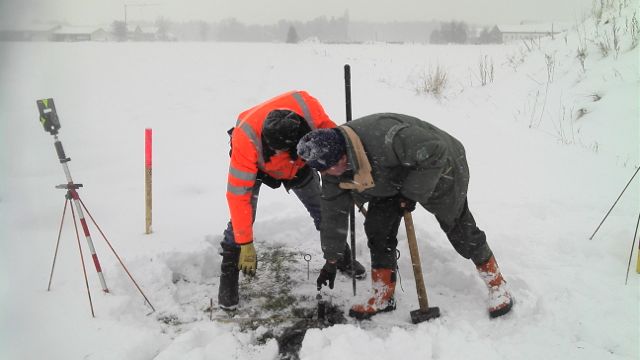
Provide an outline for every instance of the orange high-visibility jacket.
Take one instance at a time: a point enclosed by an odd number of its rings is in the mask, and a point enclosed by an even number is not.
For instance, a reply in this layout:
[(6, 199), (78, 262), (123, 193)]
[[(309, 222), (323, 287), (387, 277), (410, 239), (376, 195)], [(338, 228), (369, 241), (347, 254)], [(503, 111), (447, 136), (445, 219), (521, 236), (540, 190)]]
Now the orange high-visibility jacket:
[(236, 244), (246, 244), (253, 241), (253, 211), (251, 203), (252, 190), (259, 170), (276, 179), (288, 180), (293, 178), (300, 168), (305, 165), (304, 160), (300, 158), (293, 161), (288, 152), (279, 152), (271, 157), (268, 163), (264, 162), (262, 147), (267, 145), (262, 143), (261, 136), (264, 120), (269, 112), (276, 109), (285, 109), (293, 111), (305, 118), (312, 131), (319, 128), (333, 128), (337, 125), (331, 120), (317, 100), (304, 91), (289, 91), (243, 112), (239, 116), (235, 129), (232, 134), (231, 143), (232, 150), (228, 175), (228, 182), (226, 195), (230, 211), (235, 240)]

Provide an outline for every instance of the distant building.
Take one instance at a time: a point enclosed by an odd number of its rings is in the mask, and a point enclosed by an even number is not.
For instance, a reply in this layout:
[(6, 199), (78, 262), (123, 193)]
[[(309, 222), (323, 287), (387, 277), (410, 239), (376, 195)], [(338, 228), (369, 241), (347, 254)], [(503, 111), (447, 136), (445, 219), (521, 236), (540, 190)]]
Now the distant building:
[(130, 40), (137, 41), (154, 41), (158, 40), (157, 34), (159, 28), (150, 26), (146, 27), (136, 26), (134, 30), (129, 34)]
[(565, 31), (568, 27), (563, 24), (523, 24), (519, 25), (496, 25), (502, 36), (502, 42), (505, 43), (530, 39), (538, 39), (544, 37), (551, 36)]
[(101, 28), (93, 27), (87, 27), (51, 25), (33, 25), (23, 28), (17, 27), (9, 29), (0, 29), (0, 41), (51, 41), (64, 42), (87, 41), (106, 41), (111, 40), (111, 34)]
[(64, 42), (91, 41), (106, 41), (108, 35), (105, 30), (101, 28), (91, 27), (69, 26), (62, 26), (53, 31), (51, 35), (51, 41)]
[(91, 33), (91, 40), (94, 41), (112, 41), (113, 39), (113, 35), (109, 32), (103, 29), (104, 28), (99, 28)]
[(0, 29), (0, 41), (46, 41), (50, 40), (51, 34), (57, 29), (61, 27), (59, 26), (38, 24), (25, 27), (17, 27)]

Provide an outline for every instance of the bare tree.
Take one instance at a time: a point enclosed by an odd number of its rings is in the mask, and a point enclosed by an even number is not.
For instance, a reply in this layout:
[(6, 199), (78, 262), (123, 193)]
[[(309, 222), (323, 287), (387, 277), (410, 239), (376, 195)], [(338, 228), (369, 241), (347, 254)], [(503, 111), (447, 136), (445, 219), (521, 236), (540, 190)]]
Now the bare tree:
[(117, 41), (127, 41), (128, 34), (128, 30), (126, 25), (125, 22), (121, 21), (114, 21), (111, 26), (111, 29), (114, 36)]
[(431, 33), (430, 42), (435, 43), (466, 43), (468, 35), (468, 26), (465, 22), (461, 22), (451, 21), (452, 22), (441, 23), (439, 30), (436, 30)]
[(299, 37), (297, 32), (294, 26), (292, 24), (289, 28), (288, 33), (287, 31), (286, 43), (290, 43), (294, 44), (299, 42)]
[(490, 30), (488, 27), (483, 28), (479, 36), (479, 43), (483, 44), (494, 43), (501, 43), (502, 41), (502, 37), (500, 31), (497, 26), (493, 26)]
[(210, 26), (207, 22), (201, 21), (199, 22), (198, 23), (198, 33), (201, 41), (207, 41), (209, 40)]
[(156, 25), (158, 28), (157, 32), (158, 40), (164, 41), (168, 41), (169, 40), (169, 36), (171, 25), (171, 21), (168, 19), (164, 17), (159, 17), (156, 21)]

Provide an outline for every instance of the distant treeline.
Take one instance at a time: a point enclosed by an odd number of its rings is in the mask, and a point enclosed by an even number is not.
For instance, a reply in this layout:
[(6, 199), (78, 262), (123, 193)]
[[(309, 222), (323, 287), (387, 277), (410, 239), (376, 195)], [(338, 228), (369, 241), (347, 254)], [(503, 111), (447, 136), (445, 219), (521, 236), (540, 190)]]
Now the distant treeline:
[[(475, 26), (471, 26), (463, 22), (440, 22), (436, 21), (392, 22), (382, 23), (350, 21), (349, 16), (346, 12), (342, 17), (333, 17), (329, 18), (322, 16), (306, 22), (281, 20), (277, 23), (272, 25), (249, 25), (232, 18), (213, 23), (204, 21), (172, 22), (165, 18), (158, 19), (155, 24), (162, 34), (159, 38), (174, 38), (179, 41), (217, 41), (240, 42), (295, 42), (309, 40), (333, 43), (366, 42), (374, 41), (387, 42), (456, 43), (487, 43), (500, 41), (500, 35), (496, 28), (482, 28)], [(123, 32), (122, 25), (118, 22), (114, 22), (111, 30), (114, 34)]]

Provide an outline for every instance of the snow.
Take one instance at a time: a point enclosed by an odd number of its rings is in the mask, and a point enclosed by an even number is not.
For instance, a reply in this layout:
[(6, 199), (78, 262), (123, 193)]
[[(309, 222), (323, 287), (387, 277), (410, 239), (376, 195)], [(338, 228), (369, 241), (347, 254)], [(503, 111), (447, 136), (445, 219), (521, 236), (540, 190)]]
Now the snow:
[[(639, 279), (634, 269), (638, 250), (634, 251), (628, 285), (625, 276), (640, 204), (639, 178), (631, 184), (593, 240), (588, 239), (640, 163), (638, 47), (629, 51), (630, 36), (624, 34), (620, 54), (601, 55), (595, 42), (610, 27), (588, 20), (576, 30), (533, 44), (472, 46), (405, 44), (328, 45), (319, 43), (287, 44), (197, 43), (0, 43), (0, 122), (2, 138), (0, 202), (0, 304), (0, 358), (7, 359), (274, 359), (279, 355), (276, 340), (259, 341), (269, 326), (248, 330), (233, 322), (218, 321), (221, 314), (207, 312), (211, 298), (216, 299), (220, 261), (217, 247), (229, 217), (225, 198), (229, 129), (239, 112), (284, 91), (303, 88), (319, 99), (336, 123), (344, 123), (343, 64), (351, 64), (353, 118), (376, 112), (401, 112), (422, 118), (453, 134), (466, 145), (471, 171), (469, 205), (479, 225), (485, 232), (517, 302), (511, 314), (491, 321), (486, 312), (487, 293), (471, 262), (457, 255), (431, 215), (420, 208), (413, 213), (430, 305), (441, 307), (440, 319), (412, 326), (409, 315), (418, 305), (403, 227), (399, 235), (401, 289), (397, 290), (398, 309), (362, 323), (352, 322), (307, 332), (300, 351), (301, 359), (367, 359), (402, 356), (408, 359), (484, 358), (489, 359), (638, 359), (640, 338)], [(315, 279), (323, 263), (318, 234), (304, 208), (292, 194), (266, 188), (261, 192), (255, 231), (258, 256), (280, 246), (296, 254), (288, 269), (295, 296), (308, 297), (307, 306), (315, 306)], [(111, 293), (102, 293), (85, 241), (81, 238), (96, 317), (91, 317), (72, 221), (66, 217), (51, 290), (46, 289), (64, 202), (64, 192), (53, 187), (65, 181), (49, 134), (38, 123), (35, 99), (54, 97), (62, 125), (59, 136), (71, 161), (69, 167), (85, 204), (157, 311), (152, 313), (95, 228), (89, 227)], [(144, 128), (154, 131), (153, 234), (144, 235)], [(369, 281), (358, 282), (358, 299), (351, 297), (351, 280), (339, 274), (335, 290), (323, 290), (323, 297), (345, 308), (368, 295)], [(422, 77), (437, 64), (446, 69), (450, 84), (439, 99), (414, 91)], [(495, 81), (480, 87), (477, 65), (485, 54), (495, 63)], [(361, 217), (357, 218), (357, 257), (368, 267), (369, 259)], [(584, 72), (575, 55), (582, 35), (590, 38)], [(258, 276), (254, 283), (243, 279), (243, 287), (268, 286), (270, 278)], [(310, 281), (302, 254), (312, 254)], [(548, 56), (554, 56), (553, 81), (548, 71)], [(240, 305), (249, 308), (257, 304), (243, 300)], [(270, 264), (259, 263), (259, 273)]]

